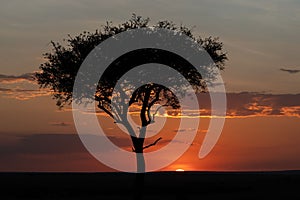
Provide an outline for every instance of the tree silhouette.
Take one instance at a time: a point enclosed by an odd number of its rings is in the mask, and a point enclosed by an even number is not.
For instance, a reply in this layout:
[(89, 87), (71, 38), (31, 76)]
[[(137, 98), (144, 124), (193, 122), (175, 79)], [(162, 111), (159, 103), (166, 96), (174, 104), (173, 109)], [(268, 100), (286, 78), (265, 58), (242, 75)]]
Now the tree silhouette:
[[(117, 123), (123, 124), (130, 134), (132, 145), (132, 151), (136, 153), (137, 157), (137, 166), (138, 172), (145, 172), (145, 167), (144, 158), (141, 156), (146, 148), (156, 145), (161, 138), (159, 138), (148, 145), (144, 146), (147, 126), (154, 122), (156, 111), (150, 111), (155, 104), (176, 109), (180, 107), (178, 99), (170, 89), (155, 83), (146, 83), (132, 92), (129, 101), (125, 102), (122, 97), (126, 95), (126, 91), (131, 89), (130, 84), (126, 85), (126, 90), (123, 88), (116, 88), (117, 81), (127, 72), (137, 66), (147, 63), (158, 63), (170, 66), (184, 76), (197, 92), (206, 92), (206, 84), (199, 73), (184, 59), (167, 51), (149, 48), (147, 49), (139, 49), (132, 52), (129, 52), (113, 61), (101, 77), (99, 81), (94, 95), (87, 97), (97, 102), (97, 106), (109, 116)], [(63, 40), (67, 43), (66, 47), (59, 43), (51, 41), (53, 47), (52, 52), (43, 54), (46, 62), (40, 65), (40, 72), (36, 73), (35, 75), (39, 85), (44, 88), (50, 88), (53, 92), (53, 97), (60, 108), (74, 101), (80, 102), (82, 98), (86, 98), (88, 94), (81, 93), (80, 96), (73, 96), (73, 87), (76, 75), (82, 63), (87, 56), (98, 44), (111, 37), (119, 33), (129, 30), (150, 27), (149, 22), (149, 18), (144, 18), (133, 14), (131, 19), (118, 25), (108, 22), (101, 29), (94, 32), (84, 32), (74, 37), (68, 35), (68, 39)], [(177, 31), (186, 35), (203, 47), (211, 57), (215, 63), (215, 67), (223, 70), (227, 59), (227, 55), (223, 50), (223, 45), (218, 38), (211, 37), (203, 38), (194, 36), (191, 29), (182, 25), (177, 25), (169, 21), (159, 21), (154, 27)], [(134, 104), (140, 105), (139, 115), (140, 121), (140, 126), (139, 133), (136, 133), (127, 120), (128, 107)], [(120, 99), (117, 105), (112, 102), (113, 95), (113, 91), (117, 91), (117, 97)], [(146, 73), (137, 78), (142, 79)], [(178, 88), (183, 87), (178, 85)]]

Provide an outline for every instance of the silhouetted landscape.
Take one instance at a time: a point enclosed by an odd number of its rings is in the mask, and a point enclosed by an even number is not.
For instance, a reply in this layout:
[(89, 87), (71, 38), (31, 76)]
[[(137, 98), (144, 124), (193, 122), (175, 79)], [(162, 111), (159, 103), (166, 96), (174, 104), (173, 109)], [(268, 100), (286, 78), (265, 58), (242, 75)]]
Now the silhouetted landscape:
[[(300, 196), (298, 191), (300, 187), (300, 171), (281, 171), (279, 172), (164, 172), (146, 173), (143, 194), (143, 199), (215, 199), (219, 198), (242, 199), (282, 198), (287, 199), (294, 199)], [(0, 198), (3, 199), (98, 199), (133, 199), (134, 190), (133, 185), (136, 174), (126, 173), (0, 173), (2, 185)]]
[[(1, 1), (0, 14), (1, 57), (0, 62), (0, 181), (0, 200), (181, 200), (205, 200), (218, 199), (227, 200), (268, 199), (300, 200), (300, 93), (299, 20), (300, 0), (270, 1), (249, 1), (245, 0), (229, 1), (188, 0), (184, 1), (98, 1), (94, 0), (50, 1), (27, 0), (23, 1)], [(124, 173), (131, 170), (138, 173)]]

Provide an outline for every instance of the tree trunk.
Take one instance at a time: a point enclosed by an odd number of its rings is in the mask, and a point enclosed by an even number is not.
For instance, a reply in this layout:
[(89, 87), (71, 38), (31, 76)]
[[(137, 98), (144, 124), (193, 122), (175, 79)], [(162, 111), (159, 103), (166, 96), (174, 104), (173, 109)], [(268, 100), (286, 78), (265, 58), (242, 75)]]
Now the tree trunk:
[[(137, 168), (135, 182), (134, 181), (133, 196), (134, 200), (142, 200), (143, 196), (144, 185), (145, 169), (145, 161), (143, 152), (144, 148), (144, 143), (146, 131), (146, 127), (145, 122), (142, 118), (142, 127), (141, 127), (139, 136), (133, 135), (135, 134), (131, 134), (131, 138), (133, 145), (133, 149), (136, 154), (136, 164)], [(130, 131), (133, 131), (131, 128)]]
[(137, 169), (137, 173), (145, 173), (145, 163), (144, 156), (143, 152), (136, 152)]
[(137, 166), (138, 170), (136, 174), (134, 186), (134, 200), (142, 200), (143, 198), (144, 185), (145, 171), (145, 163), (143, 153), (136, 153), (137, 162)]
[(144, 139), (142, 138), (137, 138), (135, 145), (134, 144), (135, 149), (137, 165), (137, 171), (134, 186), (134, 195), (133, 193), (134, 200), (142, 200), (143, 196), (144, 185), (145, 171), (145, 162), (143, 152), (143, 147)]
[(144, 145), (143, 147), (144, 143), (144, 138), (131, 137), (133, 144), (135, 154), (136, 152), (137, 169), (137, 173), (144, 173), (145, 171), (145, 162), (143, 153)]

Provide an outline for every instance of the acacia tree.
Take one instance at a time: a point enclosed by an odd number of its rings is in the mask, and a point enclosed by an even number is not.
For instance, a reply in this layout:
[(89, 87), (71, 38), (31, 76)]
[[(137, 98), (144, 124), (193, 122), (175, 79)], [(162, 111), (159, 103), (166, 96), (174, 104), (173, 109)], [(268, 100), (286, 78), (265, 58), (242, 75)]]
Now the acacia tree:
[[(165, 51), (156, 49), (139, 49), (134, 52), (130, 52), (114, 61), (104, 73), (99, 81), (95, 95), (91, 98), (97, 102), (99, 108), (112, 118), (115, 122), (124, 125), (130, 134), (132, 145), (132, 151), (138, 155), (142, 155), (144, 150), (156, 144), (162, 138), (159, 138), (149, 145), (144, 145), (145, 141), (146, 128), (149, 124), (154, 123), (154, 117), (156, 111), (151, 113), (151, 108), (156, 104), (167, 107), (176, 108), (180, 107), (178, 99), (169, 89), (161, 85), (154, 83), (148, 83), (133, 91), (129, 101), (120, 103), (116, 106), (112, 101), (112, 94), (120, 77), (134, 67), (146, 63), (159, 63), (171, 66), (181, 73), (198, 92), (206, 92), (206, 86), (202, 79), (201, 75), (186, 61)], [(149, 22), (149, 18), (143, 18), (139, 16), (133, 15), (131, 19), (118, 25), (113, 25), (110, 21), (99, 30), (92, 32), (84, 32), (74, 37), (68, 35), (68, 38), (64, 40), (68, 45), (64, 46), (57, 42), (50, 41), (53, 48), (51, 52), (43, 54), (46, 62), (40, 65), (40, 72), (36, 73), (35, 75), (39, 85), (44, 88), (50, 88), (53, 92), (53, 97), (56, 101), (57, 106), (62, 107), (69, 104), (73, 101), (80, 101), (84, 95), (73, 98), (73, 87), (76, 75), (82, 63), (89, 53), (99, 44), (110, 37), (122, 32), (129, 30), (150, 27)], [(195, 41), (205, 49), (214, 61), (216, 67), (223, 71), (227, 56), (223, 49), (223, 44), (217, 38), (211, 37), (203, 38), (194, 36), (191, 29), (182, 25), (177, 25), (169, 21), (160, 21), (153, 26), (156, 27), (181, 32)], [(134, 104), (140, 104), (140, 109), (139, 111), (140, 125), (139, 133), (136, 133), (127, 120), (128, 107)], [(138, 172), (145, 172), (145, 165), (143, 156), (137, 156), (137, 164)], [(121, 100), (125, 93), (123, 89), (120, 89), (118, 94)], [(126, 90), (131, 89), (128, 85)]]

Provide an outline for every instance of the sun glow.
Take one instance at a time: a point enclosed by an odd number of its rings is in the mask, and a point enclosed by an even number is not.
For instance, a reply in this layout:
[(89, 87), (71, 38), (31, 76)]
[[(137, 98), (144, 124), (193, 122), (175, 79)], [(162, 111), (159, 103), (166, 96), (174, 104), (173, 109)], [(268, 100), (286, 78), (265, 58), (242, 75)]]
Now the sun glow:
[(186, 170), (182, 169), (177, 169), (174, 171), (179, 172), (184, 172)]

